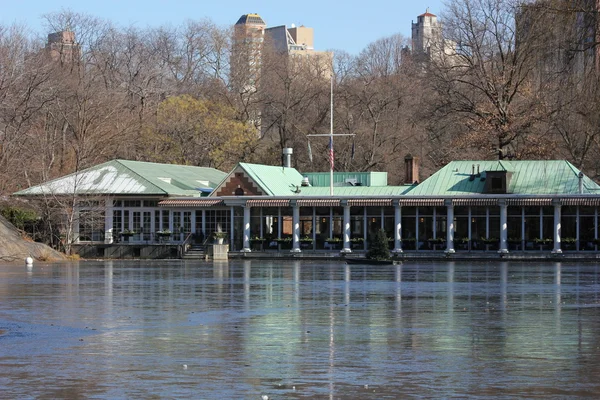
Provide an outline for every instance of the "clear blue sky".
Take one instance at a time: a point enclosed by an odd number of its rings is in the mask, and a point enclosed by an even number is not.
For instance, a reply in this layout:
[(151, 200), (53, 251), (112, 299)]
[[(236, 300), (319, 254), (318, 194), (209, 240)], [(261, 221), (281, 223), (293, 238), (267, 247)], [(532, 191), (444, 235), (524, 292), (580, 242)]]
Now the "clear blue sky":
[(425, 2), (406, 0), (370, 0), (365, 1), (349, 0), (308, 0), (300, 1), (208, 0), (107, 0), (103, 1), (91, 0), (0, 0), (1, 9), (0, 20), (2, 24), (20, 23), (24, 24), (40, 35), (45, 35), (41, 15), (66, 9), (109, 20), (118, 25), (125, 26), (133, 25), (139, 28), (152, 27), (168, 24), (175, 26), (188, 19), (197, 20), (207, 18), (222, 27), (233, 25), (242, 14), (257, 13), (261, 15), (268, 26), (297, 24), (315, 28), (315, 50), (335, 49), (357, 54), (370, 43), (380, 38), (399, 33), (410, 38), (412, 22), (429, 7), (432, 13), (438, 15), (443, 7), (442, 0), (429, 0)]

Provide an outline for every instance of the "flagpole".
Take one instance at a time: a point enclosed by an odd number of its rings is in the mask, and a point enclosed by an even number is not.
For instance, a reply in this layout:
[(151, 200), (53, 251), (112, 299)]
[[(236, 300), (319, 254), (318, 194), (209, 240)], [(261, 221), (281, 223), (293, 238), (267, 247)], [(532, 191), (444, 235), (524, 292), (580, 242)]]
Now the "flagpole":
[(334, 164), (333, 159), (334, 155), (333, 150), (333, 81), (334, 77), (333, 72), (331, 76), (330, 101), (330, 147), (331, 145), (330, 152), (330, 158), (331, 156), (330, 165), (330, 196), (333, 196), (333, 168)]
[[(334, 157), (333, 144), (333, 136), (356, 136), (353, 133), (349, 134), (333, 134), (333, 87), (334, 77), (333, 72), (331, 76), (330, 95), (330, 132), (321, 134), (308, 134), (307, 137), (329, 137), (328, 155), (328, 159), (330, 166), (330, 196), (333, 196)], [(312, 163), (312, 153), (310, 147), (310, 141), (308, 144), (309, 157)]]

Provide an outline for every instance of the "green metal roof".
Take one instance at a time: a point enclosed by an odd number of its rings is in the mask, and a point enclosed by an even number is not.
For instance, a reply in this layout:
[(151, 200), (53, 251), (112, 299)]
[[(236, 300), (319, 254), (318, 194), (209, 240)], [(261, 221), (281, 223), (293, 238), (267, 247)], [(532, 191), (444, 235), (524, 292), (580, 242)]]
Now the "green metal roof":
[(165, 164), (125, 160), (113, 160), (89, 168), (15, 193), (15, 195), (39, 195), (44, 194), (67, 195), (75, 193), (81, 195), (144, 195), (177, 196), (200, 196), (203, 189), (211, 189), (226, 176), (224, 172), (211, 168)]
[[(244, 163), (239, 163), (228, 176), (241, 169), (258, 185), (265, 195), (274, 196), (285, 196), (293, 194), (297, 186), (301, 185), (302, 176), (295, 168), (286, 168), (278, 166)], [(212, 193), (218, 192), (219, 188), (227, 179), (225, 178), (216, 188)]]
[[(372, 196), (398, 196), (407, 193), (413, 186), (355, 186), (347, 185), (345, 186), (334, 186), (333, 190), (334, 196), (363, 196), (367, 197)], [(330, 193), (330, 187), (307, 186), (309, 187), (300, 187), (300, 196), (312, 196), (327, 197)]]
[[(513, 174), (508, 184), (507, 193), (525, 195), (579, 194), (579, 180), (578, 175), (580, 171), (567, 161), (562, 160), (522, 161), (499, 161), (455, 161), (451, 162), (427, 179), (412, 189), (407, 195), (432, 196), (444, 196), (478, 194), (485, 194), (485, 183), (486, 171), (506, 171)], [(583, 181), (583, 194), (600, 194), (600, 186), (585, 175)], [(473, 170), (473, 165), (477, 174), (477, 166), (482, 176), (470, 180)]]
[[(333, 180), (334, 185), (341, 184), (347, 184), (347, 180), (351, 180), (361, 184), (363, 186), (387, 186), (387, 172), (379, 172), (369, 171), (367, 172), (334, 172)], [(330, 183), (330, 172), (306, 172), (302, 174), (309, 179), (311, 186), (323, 186), (329, 187)]]

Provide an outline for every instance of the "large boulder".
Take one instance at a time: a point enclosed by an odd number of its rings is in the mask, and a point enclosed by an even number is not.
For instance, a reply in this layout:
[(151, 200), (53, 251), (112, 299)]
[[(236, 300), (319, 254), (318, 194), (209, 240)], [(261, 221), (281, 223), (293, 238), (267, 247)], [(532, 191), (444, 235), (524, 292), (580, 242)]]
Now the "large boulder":
[(31, 257), (38, 260), (48, 261), (55, 260), (61, 260), (66, 259), (65, 255), (43, 244), (24, 239), (19, 231), (7, 220), (0, 215), (0, 261), (12, 261), (25, 260), (26, 257)]

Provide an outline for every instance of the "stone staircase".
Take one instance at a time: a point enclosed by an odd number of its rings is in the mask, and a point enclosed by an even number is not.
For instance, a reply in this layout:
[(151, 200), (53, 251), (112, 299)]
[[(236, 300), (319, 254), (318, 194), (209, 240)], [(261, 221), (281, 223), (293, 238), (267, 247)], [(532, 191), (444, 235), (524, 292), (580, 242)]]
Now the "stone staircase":
[(185, 253), (182, 258), (183, 259), (192, 259), (196, 260), (201, 259), (205, 259), (206, 253), (206, 251), (205, 246), (198, 244), (193, 244)]

